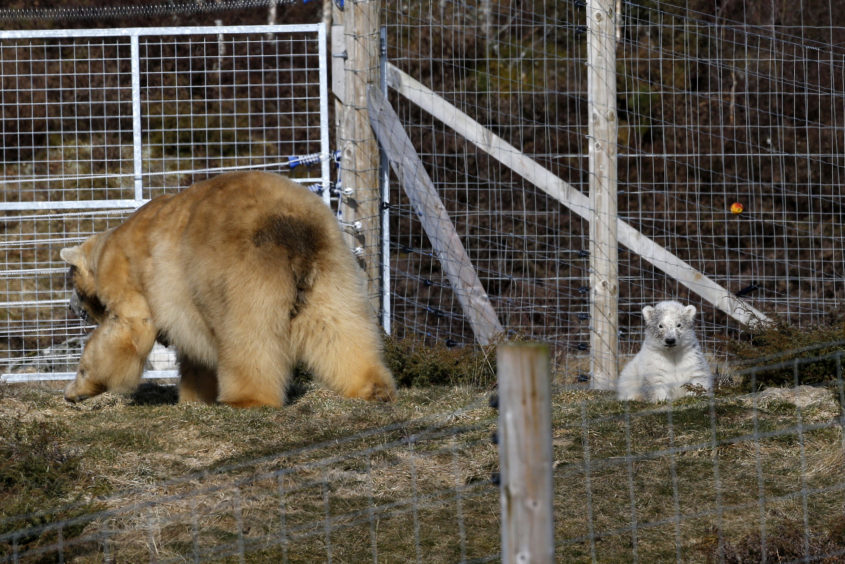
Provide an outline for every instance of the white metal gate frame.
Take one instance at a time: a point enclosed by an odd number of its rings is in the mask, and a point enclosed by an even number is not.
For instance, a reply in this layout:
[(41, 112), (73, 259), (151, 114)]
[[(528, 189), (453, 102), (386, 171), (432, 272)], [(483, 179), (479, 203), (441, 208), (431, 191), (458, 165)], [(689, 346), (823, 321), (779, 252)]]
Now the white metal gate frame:
[[(326, 39), (325, 24), (235, 26), (169, 27), (62, 30), (12, 30), (0, 31), (0, 41), (10, 39), (110, 38), (129, 38), (131, 50), (131, 70), (134, 182), (135, 198), (127, 200), (98, 200), (50, 202), (0, 202), (0, 211), (54, 210), (65, 209), (102, 209), (137, 208), (150, 200), (143, 198), (143, 175), (173, 174), (169, 172), (153, 173), (142, 173), (141, 85), (140, 52), (140, 36), (178, 36), (220, 34), (236, 35), (266, 33), (316, 33), (319, 48), (320, 72), (320, 89), (321, 179), (304, 179), (321, 181), (323, 198), (328, 204), (329, 198), (330, 164), (328, 109), (328, 92), (326, 60)], [(255, 167), (232, 167), (189, 171), (213, 173), (246, 168), (260, 168)]]
[[(325, 24), (319, 23), (296, 25), (207, 26), (199, 27), (165, 27), (101, 29), (41, 30), (0, 30), (0, 40), (31, 39), (127, 38), (130, 46), (131, 76), (132, 138), (133, 169), (131, 173), (109, 173), (108, 177), (133, 177), (135, 196), (131, 199), (102, 199), (67, 201), (0, 202), (0, 211), (89, 210), (105, 210), (136, 209), (150, 200), (144, 197), (144, 177), (173, 174), (173, 171), (152, 172), (143, 170), (142, 101), (140, 37), (148, 36), (230, 35), (315, 33), (318, 46), (319, 70), (320, 155), (294, 156), (283, 162), (201, 169), (181, 170), (177, 173), (207, 173), (212, 174), (235, 170), (264, 169), (274, 165), (292, 168), (298, 164), (312, 164), (319, 160), (321, 175), (317, 178), (297, 178), (299, 182), (320, 185), (323, 200), (329, 205), (331, 196), (330, 183), (333, 155), (329, 147), (328, 86)], [(18, 382), (74, 379), (74, 372), (34, 372), (30, 373), (0, 373), (0, 382)], [(169, 366), (163, 370), (145, 370), (144, 378), (174, 377), (176, 371)], [(86, 180), (99, 175), (85, 175)]]

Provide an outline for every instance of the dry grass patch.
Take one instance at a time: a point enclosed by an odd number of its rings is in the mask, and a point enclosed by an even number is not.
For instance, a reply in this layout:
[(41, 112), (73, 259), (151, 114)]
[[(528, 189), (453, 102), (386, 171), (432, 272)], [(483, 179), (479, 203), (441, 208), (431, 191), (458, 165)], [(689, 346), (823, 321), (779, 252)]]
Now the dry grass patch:
[[(488, 406), (489, 380), (465, 366), (490, 366), (489, 354), (461, 363), (465, 351), (444, 350), (430, 356), (437, 366), (425, 368), (426, 378), (400, 390), (398, 402), (386, 405), (344, 399), (305, 380), (297, 380), (291, 403), (283, 409), (236, 410), (225, 406), (179, 405), (170, 385), (146, 384), (133, 396), (104, 395), (82, 404), (66, 404), (57, 388), (44, 386), (0, 386), (0, 481), (0, 559), (17, 554), (21, 561), (54, 560), (59, 555), (77, 562), (163, 560), (236, 561), (242, 553), (251, 562), (373, 561), (449, 562), (499, 557), (499, 492), (489, 479), (498, 469), (498, 452), (491, 440), (498, 414)], [(751, 394), (721, 391), (714, 397), (689, 397), (668, 405), (617, 402), (611, 393), (596, 393), (571, 385), (557, 385), (552, 396), (556, 552), (559, 561), (648, 561), (748, 561), (762, 555), (788, 554), (795, 558), (839, 558), (844, 552), (845, 455), (838, 398), (823, 387)], [(449, 368), (474, 380), (424, 385), (433, 375), (448, 376)]]

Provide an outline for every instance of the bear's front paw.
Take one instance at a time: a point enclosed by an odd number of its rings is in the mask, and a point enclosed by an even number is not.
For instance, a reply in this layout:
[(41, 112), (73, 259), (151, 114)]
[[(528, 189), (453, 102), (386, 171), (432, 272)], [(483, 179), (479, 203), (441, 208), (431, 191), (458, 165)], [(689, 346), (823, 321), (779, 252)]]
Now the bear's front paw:
[(618, 393), (616, 398), (620, 401), (641, 401), (644, 399), (642, 393), (629, 392), (631, 393)]

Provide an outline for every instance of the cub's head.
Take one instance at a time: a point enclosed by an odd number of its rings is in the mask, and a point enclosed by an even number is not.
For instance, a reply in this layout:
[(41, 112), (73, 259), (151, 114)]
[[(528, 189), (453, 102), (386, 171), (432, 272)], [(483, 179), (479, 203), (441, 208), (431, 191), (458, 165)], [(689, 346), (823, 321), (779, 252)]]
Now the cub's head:
[(96, 239), (92, 237), (80, 246), (64, 248), (60, 251), (60, 257), (70, 265), (68, 279), (72, 285), (72, 293), (69, 305), (72, 312), (85, 320), (100, 324), (105, 317), (105, 307), (97, 296), (95, 281), (95, 261), (91, 260), (93, 250), (96, 246)]
[(692, 305), (685, 306), (675, 301), (664, 301), (653, 306), (646, 306), (642, 311), (646, 324), (646, 338), (666, 348), (672, 348), (689, 344), (695, 342), (694, 323), (696, 308)]

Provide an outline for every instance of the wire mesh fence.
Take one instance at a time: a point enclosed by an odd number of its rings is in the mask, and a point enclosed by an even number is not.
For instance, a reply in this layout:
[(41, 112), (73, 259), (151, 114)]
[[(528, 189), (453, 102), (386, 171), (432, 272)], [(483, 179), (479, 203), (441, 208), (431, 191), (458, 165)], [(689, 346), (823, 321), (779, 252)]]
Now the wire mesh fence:
[[(794, 375), (790, 386), (652, 409), (638, 409), (625, 402), (620, 409), (605, 410), (590, 402), (565, 406), (570, 415), (566, 424), (555, 426), (555, 441), (570, 445), (571, 456), (556, 467), (555, 482), (562, 504), (566, 499), (570, 507), (556, 514), (558, 531), (567, 531), (555, 539), (566, 558), (600, 561), (800, 561), (804, 560), (837, 561), (845, 552), (841, 535), (845, 453), (842, 446), (842, 382), (841, 353), (810, 355), (798, 361), (755, 365), (745, 372), (756, 387), (761, 375), (785, 371)], [(797, 385), (809, 367), (823, 365), (830, 371), (830, 388)]]
[[(845, 461), (843, 369), (839, 342), (785, 353), (724, 373), (716, 394), (656, 406), (622, 403), (572, 384), (590, 347), (588, 226), (585, 220), (404, 98), (389, 95), (508, 334), (553, 343), (557, 370), (553, 392), (555, 548), (559, 561), (797, 561), (842, 559), (845, 554)], [(155, 422), (136, 404), (95, 404), (82, 425), (54, 393), (41, 401), (0, 385), (0, 484), (18, 487), (21, 450), (38, 446), (53, 465), (104, 451), (81, 445), (95, 434), (86, 430), (68, 448), (40, 433), (62, 421), (60, 438), (92, 424), (119, 433), (111, 440), (122, 456), (136, 456), (136, 467), (109, 475), (109, 489), (94, 477), (73, 503), (68, 493), (37, 508), (6, 509), (0, 522), (0, 561), (67, 560), (493, 561), (499, 559), (499, 492), (490, 479), (496, 470), (494, 413), (475, 398), (465, 410), (440, 409), (438, 399), (415, 395), (404, 408), (436, 412), (433, 418), (407, 417), (321, 442), (314, 426), (290, 440), (275, 442), (269, 456), (231, 446), (200, 472), (184, 470), (202, 439), (221, 440), (228, 428), (209, 408), (170, 406), (173, 418)], [(314, 122), (322, 119), (319, 45), (295, 33), (289, 41), (207, 30), (194, 37), (163, 35), (127, 43), (114, 37), (33, 39), (0, 46), (3, 180), (1, 302), (5, 311), (0, 372), (72, 372), (87, 329), (65, 313), (66, 289), (57, 249), (119, 223), (138, 201), (187, 185), (196, 177), (234, 168), (279, 169), (291, 155), (327, 153), (325, 136)], [(845, 60), (832, 6), (823, 25), (786, 25), (751, 14), (697, 12), (691, 4), (621, 2), (618, 39), (620, 217), (751, 304), (804, 330), (835, 318), (842, 293), (841, 127)], [(389, 60), (578, 190), (587, 193), (586, 13), (581, 2), (384, 2)], [(393, 335), (457, 348), (473, 342), (472, 330), (414, 209), (394, 181), (390, 194), (391, 308)], [(741, 328), (650, 263), (622, 248), (620, 254), (621, 344), (629, 352), (639, 339), (640, 308), (661, 299), (679, 298), (699, 306), (698, 329), (707, 351), (720, 356)], [(297, 420), (339, 422), (320, 398), (291, 410)], [(234, 433), (242, 444), (283, 417), (262, 412)], [(180, 427), (189, 428), (187, 443), (156, 459), (154, 433), (168, 437)], [(126, 430), (133, 413), (156, 430), (142, 433)], [(149, 466), (175, 460), (171, 477), (163, 478)], [(366, 426), (366, 415), (346, 405), (348, 418)], [(313, 170), (302, 174), (306, 182), (329, 182)]]
[[(584, 20), (573, 4), (556, 4), (547, 11), (538, 4), (503, 12), (499, 3), (453, 3), (386, 4), (384, 19), (388, 29), (388, 57), (390, 62), (436, 91), (460, 109), (559, 176), (585, 190), (587, 156), (584, 150), (586, 78), (583, 67), (584, 54), (574, 37), (574, 22)], [(434, 119), (400, 97), (391, 98), (453, 221), (504, 327), (513, 334), (530, 336), (556, 343), (563, 353), (586, 351), (589, 335), (587, 224), (547, 195), (472, 146), (445, 123)], [(401, 190), (394, 184), (391, 192), (394, 284), (392, 295), (396, 331), (453, 346), (472, 342), (472, 335), (437, 260)]]
[[(822, 26), (774, 25), (758, 15), (753, 23), (700, 12), (685, 4), (622, 2), (617, 33), (617, 98), (619, 121), (619, 218), (755, 307), (790, 324), (806, 327), (827, 323), (839, 308), (843, 265), (839, 133), (841, 125), (842, 55), (833, 11), (819, 10)], [(504, 3), (482, 2), (386, 4), (390, 61), (584, 194), (587, 190), (586, 7), (581, 3)], [(458, 136), (447, 121), (437, 120), (397, 95), (395, 105), (460, 232), (487, 291), (509, 332), (555, 342), (559, 350), (577, 354), (588, 348), (589, 314), (588, 228), (580, 217)], [(395, 316), (397, 330), (439, 342), (468, 343), (473, 338), (399, 188), (393, 193), (394, 219)], [(703, 309), (699, 328), (708, 351), (722, 354), (725, 336), (736, 337), (743, 328), (639, 255), (620, 247), (620, 335), (623, 352), (639, 339), (640, 308), (663, 299), (681, 298)]]
[[(354, 406), (327, 393), (312, 390), (285, 411), (249, 413), (202, 406), (168, 405), (166, 389), (151, 385), (128, 401), (103, 396), (87, 407), (65, 405), (55, 391), (0, 388), (0, 427), (7, 438), (0, 446), (0, 474), (6, 481), (18, 471), (39, 482), (50, 472), (70, 473), (70, 491), (50, 483), (44, 486), (62, 492), (35, 508), (21, 503), (15, 481), (8, 481), (0, 527), (0, 562), (153, 560), (160, 561), (410, 561), (487, 562), (500, 560), (500, 492), (494, 479), (500, 464), (492, 437), (498, 426), (496, 412), (487, 405), (487, 394), (464, 390), (414, 391), (387, 416), (382, 407)], [(703, 395), (660, 406), (623, 402), (556, 381), (551, 390), (554, 497), (554, 548), (557, 561), (836, 561), (845, 555), (845, 472), (842, 351), (826, 352), (833, 342), (803, 350), (799, 359), (776, 355), (740, 371), (757, 391)], [(825, 374), (826, 386), (799, 385), (811, 373)], [(50, 471), (33, 463), (48, 455), (56, 467)], [(777, 380), (782, 385), (758, 389)]]
[[(0, 302), (6, 315), (0, 321), (0, 374), (48, 372), (52, 378), (75, 371), (83, 335), (91, 329), (66, 311), (65, 267), (58, 258), (58, 249), (79, 243), (91, 234), (117, 225), (129, 212), (151, 198), (225, 171), (245, 169), (289, 171), (299, 155), (316, 155), (316, 167), (296, 167), (291, 175), (328, 197), (329, 170), (327, 84), (323, 27), (316, 25), (293, 26), (182, 28), (126, 28), (118, 30), (7, 31), (0, 34), (0, 117), (2, 195), (0, 199), (3, 256), (0, 274)], [(159, 350), (164, 367), (174, 359)]]

